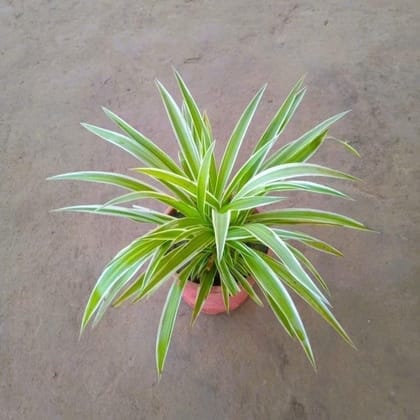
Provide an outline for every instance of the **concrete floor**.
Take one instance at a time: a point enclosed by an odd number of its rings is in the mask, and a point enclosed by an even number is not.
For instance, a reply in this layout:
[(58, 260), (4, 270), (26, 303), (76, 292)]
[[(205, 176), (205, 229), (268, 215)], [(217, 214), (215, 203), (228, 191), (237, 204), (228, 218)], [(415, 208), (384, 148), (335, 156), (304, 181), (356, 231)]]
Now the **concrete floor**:
[[(0, 183), (0, 263), (2, 268), (0, 302), (0, 419), (333, 419), (420, 419), (419, 214), (420, 57), (419, 40), (420, 2), (412, 1), (221, 1), (78, 1), (0, 1), (0, 142), (2, 179)], [(171, 64), (177, 66), (212, 120), (220, 151), (247, 101), (266, 80), (269, 86), (241, 157), (245, 156), (295, 80), (305, 72), (310, 91), (284, 139), (291, 139), (318, 121), (349, 107), (354, 111), (331, 131), (349, 140), (363, 155), (359, 160), (331, 143), (316, 160), (364, 178), (362, 184), (340, 186), (357, 200), (352, 202), (303, 196), (292, 198), (292, 205), (321, 207), (354, 216), (379, 231), (380, 235), (330, 229), (314, 229), (346, 253), (342, 260), (310, 253), (331, 287), (335, 312), (357, 344), (359, 352), (352, 351), (314, 312), (299, 304), (318, 360), (319, 372), (314, 374), (298, 345), (287, 337), (267, 308), (260, 309), (250, 301), (230, 316), (201, 317), (192, 331), (189, 327), (190, 309), (182, 304), (163, 379), (157, 384), (154, 357), (155, 331), (167, 288), (143, 304), (110, 312), (99, 327), (78, 340), (79, 322), (88, 293), (106, 262), (145, 228), (123, 221), (86, 215), (49, 214), (47, 210), (64, 205), (103, 202), (113, 195), (112, 187), (85, 184), (44, 182), (47, 176), (77, 169), (122, 170), (136, 165), (133, 159), (80, 128), (80, 120), (110, 127), (99, 106), (105, 105), (135, 125), (174, 155), (177, 149), (153, 82), (157, 76), (174, 92)]]

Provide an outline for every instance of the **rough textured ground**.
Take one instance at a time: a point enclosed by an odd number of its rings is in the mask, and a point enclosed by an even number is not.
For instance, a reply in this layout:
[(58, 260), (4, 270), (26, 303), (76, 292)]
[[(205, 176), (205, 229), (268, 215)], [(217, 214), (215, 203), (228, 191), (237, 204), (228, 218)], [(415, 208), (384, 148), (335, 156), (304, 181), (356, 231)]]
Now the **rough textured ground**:
[[(419, 74), (420, 62), (418, 28), (420, 5), (418, 1), (216, 1), (0, 1), (0, 165), (0, 264), (2, 268), (0, 300), (0, 419), (341, 419), (415, 419), (420, 417), (419, 259)], [(357, 201), (323, 200), (316, 197), (293, 197), (292, 204), (342, 211), (360, 219), (381, 233), (325, 230), (323, 236), (345, 252), (343, 260), (311, 254), (331, 286), (335, 311), (360, 348), (355, 353), (311, 311), (300, 305), (311, 336), (319, 367), (315, 375), (296, 343), (289, 340), (267, 308), (261, 309), (249, 302), (230, 316), (202, 317), (192, 331), (189, 327), (190, 309), (182, 305), (163, 379), (157, 384), (154, 359), (155, 332), (166, 289), (143, 304), (111, 312), (98, 328), (78, 341), (79, 323), (88, 292), (109, 258), (144, 229), (128, 222), (91, 216), (49, 214), (47, 210), (64, 205), (104, 201), (114, 193), (110, 188), (76, 183), (46, 183), (46, 176), (78, 169), (124, 170), (135, 165), (134, 160), (81, 129), (79, 120), (112, 127), (99, 109), (102, 104), (120, 114), (175, 155), (177, 149), (153, 83), (157, 76), (174, 91), (170, 65), (176, 65), (212, 118), (220, 151), (244, 105), (266, 80), (270, 84), (241, 156), (245, 156), (295, 80), (305, 72), (310, 91), (285, 139), (290, 139), (318, 121), (348, 107), (354, 111), (334, 128), (333, 134), (347, 138), (362, 154), (360, 161), (331, 143), (318, 158), (318, 162), (351, 171), (365, 180), (359, 185), (341, 185)]]

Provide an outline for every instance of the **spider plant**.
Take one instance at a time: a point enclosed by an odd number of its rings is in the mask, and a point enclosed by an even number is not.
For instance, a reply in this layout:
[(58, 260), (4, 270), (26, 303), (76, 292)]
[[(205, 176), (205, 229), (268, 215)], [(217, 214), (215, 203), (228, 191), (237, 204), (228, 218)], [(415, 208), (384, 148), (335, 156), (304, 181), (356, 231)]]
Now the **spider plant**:
[[(309, 259), (296, 247), (296, 243), (333, 255), (342, 255), (335, 247), (319, 239), (293, 228), (302, 225), (326, 225), (365, 230), (363, 223), (339, 214), (310, 208), (287, 208), (286, 197), (275, 194), (299, 191), (346, 198), (345, 194), (329, 186), (300, 178), (321, 177), (354, 180), (354, 176), (309, 162), (327, 138), (330, 126), (344, 116), (346, 111), (330, 117), (295, 140), (271, 152), (302, 100), (306, 90), (302, 79), (297, 82), (257, 142), (253, 152), (237, 172), (233, 169), (249, 125), (263, 96), (265, 85), (257, 92), (245, 109), (227, 142), (220, 164), (216, 162), (214, 151), (215, 143), (207, 114), (201, 112), (179, 73), (174, 71), (183, 100), (181, 108), (160, 82), (156, 83), (179, 147), (178, 163), (153, 142), (108, 109), (103, 108), (104, 112), (120, 129), (120, 133), (88, 124), (82, 124), (87, 130), (131, 154), (143, 164), (132, 171), (142, 175), (143, 179), (110, 172), (91, 171), (67, 173), (49, 178), (56, 180), (75, 180), (109, 184), (123, 188), (129, 192), (102, 204), (81, 205), (62, 208), (56, 211), (80, 212), (123, 217), (138, 223), (147, 223), (156, 226), (117, 253), (104, 269), (90, 295), (81, 321), (81, 334), (90, 321), (95, 326), (110, 306), (118, 306), (126, 301), (137, 302), (149, 296), (166, 283), (171, 283), (159, 324), (156, 346), (156, 359), (158, 375), (162, 373), (183, 291), (188, 280), (194, 280), (200, 284), (192, 319), (196, 320), (216, 278), (220, 279), (224, 302), (228, 312), (229, 298), (244, 289), (257, 304), (262, 305), (260, 297), (253, 289), (250, 278), (254, 279), (263, 297), (286, 332), (300, 343), (310, 362), (315, 367), (315, 360), (307, 332), (291, 296), (291, 292), (303, 299), (353, 347), (352, 341), (331, 311), (326, 284)], [(146, 199), (154, 199), (173, 209), (172, 213), (158, 211), (133, 204), (129, 207), (121, 205)], [(280, 202), (280, 209), (263, 212), (255, 210)], [(164, 187), (160, 190), (142, 180), (148, 177), (157, 181)], [(263, 247), (271, 249), (270, 255), (262, 251)], [(345, 141), (341, 143), (357, 154)]]

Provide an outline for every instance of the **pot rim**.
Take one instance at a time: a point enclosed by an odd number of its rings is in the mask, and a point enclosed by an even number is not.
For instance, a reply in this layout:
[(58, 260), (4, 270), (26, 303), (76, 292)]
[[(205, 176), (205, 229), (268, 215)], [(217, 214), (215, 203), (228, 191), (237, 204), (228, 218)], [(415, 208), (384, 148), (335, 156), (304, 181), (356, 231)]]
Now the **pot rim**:
[[(221, 286), (217, 285), (213, 286), (212, 286), (210, 294), (211, 293), (217, 293), (221, 292), (222, 288)], [(200, 285), (200, 283), (195, 282), (189, 279), (187, 281), (190, 286), (196, 289), (198, 289)], [(256, 283), (254, 278), (252, 276), (248, 276), (247, 279), (247, 280), (252, 286)]]

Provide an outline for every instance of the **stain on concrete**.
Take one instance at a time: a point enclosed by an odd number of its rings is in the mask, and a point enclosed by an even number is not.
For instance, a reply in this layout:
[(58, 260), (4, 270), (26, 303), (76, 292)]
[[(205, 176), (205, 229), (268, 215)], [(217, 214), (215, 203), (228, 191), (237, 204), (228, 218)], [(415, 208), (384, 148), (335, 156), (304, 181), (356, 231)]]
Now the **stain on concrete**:
[(287, 412), (285, 416), (285, 419), (290, 420), (306, 420), (307, 418), (304, 405), (297, 400), (296, 397), (292, 396), (289, 406), (289, 410)]

